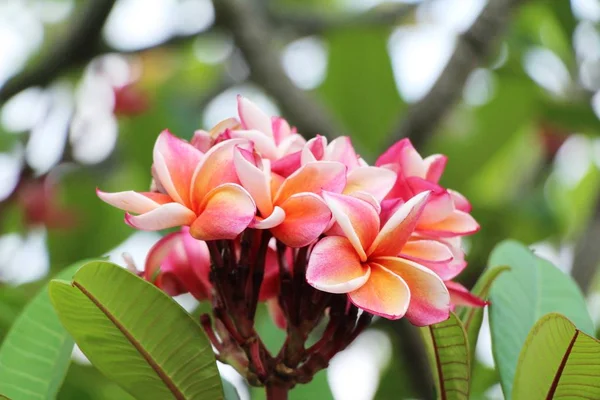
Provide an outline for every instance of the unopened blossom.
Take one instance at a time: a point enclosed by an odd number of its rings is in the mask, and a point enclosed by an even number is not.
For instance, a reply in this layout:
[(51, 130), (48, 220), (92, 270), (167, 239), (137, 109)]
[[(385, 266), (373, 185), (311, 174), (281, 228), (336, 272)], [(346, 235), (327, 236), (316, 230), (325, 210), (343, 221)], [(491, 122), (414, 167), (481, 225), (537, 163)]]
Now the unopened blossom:
[(189, 226), (191, 235), (200, 240), (233, 239), (245, 229), (254, 218), (256, 207), (248, 192), (240, 186), (233, 162), (233, 154), (235, 147), (250, 146), (248, 141), (241, 139), (227, 140), (216, 145), (204, 153), (185, 141), (174, 136), (169, 131), (163, 131), (157, 139), (153, 154), (153, 170), (158, 192), (141, 192), (129, 191), (114, 193), (98, 192), (98, 196), (106, 202), (127, 212), (125, 220), (132, 227), (144, 230), (158, 230), (180, 226)]
[(398, 257), (413, 231), (420, 215), (428, 201), (429, 193), (421, 193), (404, 204), (382, 225), (376, 209), (366, 201), (350, 196), (331, 193), (326, 193), (325, 198), (333, 213), (339, 226), (339, 236), (328, 236), (320, 240), (312, 251), (307, 270), (307, 282), (318, 289), (332, 293), (347, 293), (350, 301), (363, 310), (391, 319), (396, 319), (406, 316), (414, 325), (426, 325), (442, 321), (448, 318), (450, 307), (450, 296), (443, 282), (432, 270), (412, 261)]

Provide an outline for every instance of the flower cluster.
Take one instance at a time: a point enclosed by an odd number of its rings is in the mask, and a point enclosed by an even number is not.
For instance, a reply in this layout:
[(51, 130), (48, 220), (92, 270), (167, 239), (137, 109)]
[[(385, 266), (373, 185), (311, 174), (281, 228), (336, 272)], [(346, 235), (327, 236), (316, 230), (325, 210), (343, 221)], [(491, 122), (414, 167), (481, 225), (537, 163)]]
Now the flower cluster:
[[(209, 131), (197, 131), (190, 142), (177, 138), (168, 131), (160, 133), (154, 148), (151, 192), (97, 192), (102, 200), (127, 212), (124, 221), (134, 228), (151, 231), (183, 226), (182, 230), (165, 236), (149, 253), (144, 276), (171, 295), (189, 292), (201, 300), (210, 299), (215, 288), (210, 275), (211, 255), (210, 244), (225, 240), (231, 241), (230, 252), (239, 263), (244, 231), (257, 235), (261, 230), (266, 236), (265, 265), (261, 277), (260, 300), (274, 299), (280, 292), (280, 248), (284, 258), (302, 248), (307, 248), (306, 282), (318, 290), (334, 294), (346, 294), (349, 301), (364, 311), (390, 319), (406, 317), (415, 325), (428, 325), (446, 319), (452, 306), (457, 304), (481, 306), (486, 304), (452, 280), (466, 265), (460, 237), (476, 232), (479, 227), (469, 213), (470, 205), (462, 195), (438, 184), (446, 163), (446, 157), (438, 154), (423, 159), (406, 138), (389, 148), (372, 167), (357, 155), (348, 136), (329, 141), (320, 135), (307, 141), (282, 118), (268, 116), (246, 98), (238, 97), (238, 117), (225, 120)], [(272, 309), (276, 312), (280, 302), (274, 301)], [(220, 256), (218, 247), (212, 256)]]

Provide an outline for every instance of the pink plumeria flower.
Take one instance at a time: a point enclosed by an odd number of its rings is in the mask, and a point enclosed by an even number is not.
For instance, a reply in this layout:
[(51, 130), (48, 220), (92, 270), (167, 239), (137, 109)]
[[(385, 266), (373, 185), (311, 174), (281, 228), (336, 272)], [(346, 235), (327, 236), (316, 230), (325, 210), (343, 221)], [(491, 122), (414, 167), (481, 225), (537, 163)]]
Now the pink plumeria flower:
[(238, 110), (240, 125), (239, 129), (230, 129), (230, 134), (232, 138), (242, 138), (247, 139), (253, 142), (256, 150), (264, 158), (273, 161), (277, 160), (289, 154), (301, 150), (306, 141), (302, 136), (295, 132), (283, 118), (277, 117), (269, 117), (255, 104), (242, 96), (238, 96)]
[(450, 297), (444, 282), (431, 270), (417, 263), (398, 256), (409, 239), (428, 199), (430, 193), (421, 193), (407, 202), (400, 208), (381, 226), (379, 215), (370, 203), (351, 196), (326, 192), (324, 197), (338, 223), (343, 236), (328, 236), (322, 239), (314, 246), (307, 268), (307, 282), (317, 289), (332, 293), (347, 293), (350, 301), (363, 310), (390, 319), (396, 319), (406, 316), (413, 324), (421, 326), (439, 322), (448, 318), (450, 306)]
[(209, 278), (210, 266), (210, 256), (208, 248), (205, 242), (193, 238), (189, 233), (189, 228), (184, 227), (179, 231), (166, 235), (151, 248), (146, 259), (143, 277), (157, 286), (171, 296), (190, 293), (198, 300), (211, 299), (211, 286)]
[[(159, 230), (180, 226), (190, 226), (190, 234), (197, 239), (204, 240), (233, 239), (243, 231), (254, 218), (256, 210), (255, 204), (249, 194), (239, 183), (233, 162), (233, 153), (236, 146), (249, 146), (248, 141), (241, 139), (226, 140), (214, 146), (205, 154), (187, 142), (174, 136), (166, 130), (159, 135), (155, 145), (153, 156), (154, 160), (153, 169), (157, 187), (161, 192), (143, 192), (127, 191), (115, 193), (98, 192), (98, 196), (104, 201), (127, 212), (125, 219), (127, 223), (133, 227), (144, 230)], [(129, 213), (140, 214), (134, 216)]]
[(397, 173), (397, 180), (393, 187), (386, 196), (387, 199), (401, 199), (406, 201), (419, 193), (426, 191), (431, 191), (431, 198), (425, 209), (416, 230), (425, 234), (446, 237), (459, 236), (473, 234), (479, 230), (479, 226), (469, 213), (470, 205), (466, 198), (457, 192), (439, 186), (439, 180), (445, 168), (447, 157), (442, 155), (433, 155), (423, 159), (414, 148), (409, 139), (402, 139), (391, 147), (377, 160), (376, 165), (390, 169)]
[(256, 203), (258, 211), (255, 219), (250, 226), (256, 229), (269, 229), (276, 238), (288, 246), (293, 247), (303, 247), (315, 241), (323, 232), (330, 222), (331, 218), (331, 213), (327, 205), (320, 196), (322, 189), (340, 193), (346, 184), (346, 168), (343, 164), (336, 162), (309, 162), (287, 178), (282, 177), (270, 171), (270, 160), (261, 158), (258, 154), (239, 148), (234, 155), (236, 169), (241, 183), (252, 196)]

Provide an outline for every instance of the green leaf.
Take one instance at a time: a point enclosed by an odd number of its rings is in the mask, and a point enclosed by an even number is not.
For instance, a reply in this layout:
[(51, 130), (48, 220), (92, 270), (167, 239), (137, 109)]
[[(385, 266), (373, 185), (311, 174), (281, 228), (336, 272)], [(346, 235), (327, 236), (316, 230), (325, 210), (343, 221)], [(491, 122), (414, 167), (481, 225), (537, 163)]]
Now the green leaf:
[[(51, 305), (47, 285), (40, 291), (23, 310), (12, 326), (0, 349), (0, 393), (20, 400), (35, 399), (55, 399), (66, 374), (69, 366), (74, 343), (68, 332), (64, 329)], [(81, 266), (90, 260), (86, 260), (75, 264), (62, 271), (57, 277), (69, 280)]]
[(529, 334), (520, 355), (512, 395), (516, 399), (546, 399), (559, 398), (582, 399), (600, 399), (600, 386), (598, 386), (598, 376), (600, 376), (600, 342), (577, 329), (574, 324), (561, 314), (555, 313), (550, 313), (540, 319), (535, 325)]
[[(483, 319), (484, 309), (482, 308), (470, 307), (462, 307), (455, 312), (463, 324), (466, 332), (471, 353), (471, 363), (474, 355), (479, 333)], [(507, 266), (499, 266), (486, 270), (484, 273), (478, 280), (472, 290), (472, 293), (479, 298), (486, 300), (493, 282), (501, 273), (511, 269)]]
[(490, 258), (490, 266), (509, 265), (511, 270), (498, 277), (490, 292), (491, 304), (489, 308), (493, 355), (500, 375), (502, 388), (506, 398), (510, 399), (519, 353), (531, 328), (540, 317), (551, 312), (560, 312), (569, 318), (585, 332), (593, 334), (594, 330), (593, 324), (587, 312), (585, 301), (581, 292), (572, 279), (549, 262), (536, 256), (524, 245), (515, 241), (505, 241), (496, 247)]
[(465, 330), (461, 321), (455, 314), (451, 313), (450, 318), (443, 322), (420, 329), (426, 343), (436, 384), (438, 399), (445, 400), (469, 399), (470, 369), (470, 353)]
[(72, 283), (57, 281), (50, 282), (50, 296), (61, 321), (74, 338), (83, 352), (100, 371), (135, 397), (142, 399), (224, 399), (220, 379), (211, 347), (199, 325), (172, 299), (154, 286), (122, 268), (107, 262), (92, 262), (83, 266), (75, 275)]

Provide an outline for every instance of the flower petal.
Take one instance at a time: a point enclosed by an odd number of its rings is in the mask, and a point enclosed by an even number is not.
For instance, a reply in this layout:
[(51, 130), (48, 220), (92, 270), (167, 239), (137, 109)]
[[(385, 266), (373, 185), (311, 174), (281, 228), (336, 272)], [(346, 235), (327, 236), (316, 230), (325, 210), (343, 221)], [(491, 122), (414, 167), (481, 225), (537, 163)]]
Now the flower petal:
[(190, 205), (190, 184), (195, 170), (203, 155), (202, 152), (187, 142), (174, 136), (168, 130), (164, 130), (158, 137), (153, 150), (154, 167), (158, 179), (169, 195), (176, 201), (185, 205)]
[(338, 193), (342, 191), (346, 183), (346, 168), (343, 164), (336, 162), (319, 161), (306, 164), (297, 171), (288, 177), (283, 183), (276, 194), (274, 204), (278, 205), (294, 194), (308, 192), (319, 194), (324, 190)]
[(483, 307), (490, 303), (476, 296), (471, 293), (462, 285), (456, 282), (451, 281), (447, 281), (443, 283), (445, 283), (450, 295), (452, 306)]
[(234, 162), (238, 177), (242, 185), (250, 194), (254, 200), (258, 209), (264, 217), (271, 214), (273, 210), (270, 185), (270, 171), (265, 171), (252, 163), (241, 153), (248, 151), (243, 149), (236, 149), (234, 152)]
[(162, 262), (173, 249), (176, 243), (182, 240), (182, 232), (174, 232), (164, 236), (150, 248), (146, 257), (143, 275), (146, 280), (153, 282), (156, 277), (156, 275), (160, 268)]
[(442, 221), (432, 224), (423, 224), (419, 223), (417, 230), (429, 235), (436, 235), (442, 237), (460, 236), (472, 234), (479, 230), (479, 225), (471, 215), (465, 212), (458, 210), (456, 210)]
[(427, 173), (426, 166), (422, 158), (413, 146), (409, 139), (404, 138), (393, 145), (384, 153), (380, 156), (376, 162), (377, 167), (388, 164), (398, 164), (404, 176), (407, 177), (415, 176), (421, 178), (425, 178)]
[(194, 172), (191, 182), (191, 203), (192, 207), (196, 212), (208, 193), (215, 188), (225, 183), (239, 183), (238, 177), (234, 163), (234, 148), (237, 146), (248, 146), (249, 144), (246, 140), (240, 139), (231, 139), (222, 142), (212, 147), (204, 156)]
[(97, 189), (96, 192), (99, 198), (105, 202), (115, 207), (125, 211), (141, 214), (148, 212), (159, 207), (159, 206), (173, 201), (170, 196), (160, 193), (127, 191), (111, 193), (103, 192)]
[[(184, 248), (188, 258), (190, 267), (193, 271), (195, 276), (205, 290), (209, 292), (211, 285), (209, 276), (210, 272), (210, 266), (211, 262), (210, 257), (210, 253), (207, 244), (203, 241), (193, 238), (189, 232), (190, 228), (186, 226), (182, 228), (182, 237)], [(198, 291), (190, 290), (193, 294)]]
[(426, 205), (419, 219), (418, 225), (422, 225), (433, 224), (442, 221), (452, 214), (454, 210), (454, 205), (450, 193), (446, 191), (436, 193), (432, 192)]
[(234, 239), (250, 224), (254, 217), (256, 212), (256, 207), (254, 202), (246, 190), (236, 184), (228, 183), (219, 186), (212, 190), (206, 197), (198, 216), (193, 222), (190, 227), (190, 232), (193, 237), (200, 240)]
[(243, 128), (247, 130), (256, 130), (273, 139), (272, 123), (271, 118), (264, 113), (257, 105), (246, 98), (238, 95), (237, 99), (238, 103), (238, 112)]
[(417, 263), (396, 257), (381, 257), (373, 260), (399, 276), (407, 283), (411, 293), (410, 304), (406, 313), (406, 316), (411, 323), (418, 326), (422, 326), (429, 325), (443, 321), (449, 317), (450, 305), (450, 295), (443, 281), (434, 273), (425, 267)]
[(348, 294), (350, 301), (358, 307), (373, 314), (381, 316), (388, 319), (398, 319), (403, 317), (406, 313), (411, 301), (411, 292), (406, 282), (399, 276), (393, 273), (384, 267), (376, 263), (368, 263), (371, 271), (368, 281), (358, 289)]
[[(367, 255), (365, 251), (373, 242), (379, 231), (379, 218), (373, 206), (367, 202), (358, 198), (351, 196), (328, 192), (323, 192), (323, 196), (333, 215), (340, 229), (352, 245), (362, 261), (366, 261)], [(332, 228), (337, 231), (336, 227)]]
[(263, 219), (257, 216), (254, 221), (250, 225), (250, 227), (256, 229), (270, 229), (281, 224), (285, 220), (286, 216), (285, 211), (281, 207), (277, 206), (273, 210), (271, 214), (266, 218)]
[(284, 119), (280, 117), (271, 117), (271, 123), (273, 132), (273, 136), (276, 144), (279, 144), (285, 139), (292, 135), (292, 130), (288, 122)]
[(178, 203), (167, 203), (149, 212), (135, 216), (127, 213), (125, 216), (125, 222), (132, 227), (143, 230), (155, 231), (184, 225), (188, 225), (194, 221), (196, 214), (186, 207)]
[(366, 264), (362, 264), (356, 252), (351, 244), (346, 238), (338, 236), (330, 236), (322, 239), (315, 245), (308, 262), (306, 273), (307, 282), (312, 286), (320, 290), (331, 293), (346, 293), (351, 292), (361, 287), (369, 279), (370, 269)]
[(343, 193), (346, 194), (350, 194), (360, 191), (370, 193), (379, 201), (383, 200), (393, 186), (396, 180), (396, 173), (393, 171), (385, 168), (373, 167), (370, 166), (366, 167), (358, 167), (349, 172), (347, 176), (347, 183)]
[(254, 144), (254, 148), (262, 157), (267, 159), (274, 160), (278, 159), (278, 151), (273, 138), (268, 136), (262, 132), (257, 130), (236, 130), (231, 132), (231, 136), (234, 138), (239, 138), (248, 140)]
[(340, 162), (346, 166), (350, 171), (360, 165), (358, 159), (358, 157), (352, 145), (350, 138), (346, 136), (342, 136), (335, 139), (327, 146), (325, 158), (327, 160)]
[(278, 328), (282, 329), (286, 329), (287, 323), (285, 315), (281, 307), (277, 298), (270, 298), (266, 303), (269, 314), (274, 323)]
[(299, 169), (301, 165), (301, 151), (297, 151), (289, 154), (280, 158), (272, 162), (271, 168), (272, 172), (274, 172), (284, 177), (288, 177)]
[(292, 196), (282, 204), (280, 206), (285, 214), (285, 219), (280, 224), (270, 229), (275, 237), (290, 247), (303, 247), (315, 241), (324, 231), (328, 225), (331, 219), (331, 212), (325, 202), (318, 196), (312, 193), (301, 193)]
[(452, 197), (454, 204), (455, 208), (461, 211), (469, 213), (471, 211), (472, 207), (470, 203), (466, 197), (460, 193), (450, 189), (448, 189), (448, 191)]
[(308, 141), (307, 141), (301, 152), (301, 164), (304, 165), (310, 162), (314, 162), (319, 160), (323, 160), (324, 155), (327, 144), (327, 139), (322, 136), (318, 135)]
[(389, 218), (371, 245), (366, 254), (376, 256), (397, 256), (413, 232), (417, 224), (419, 218), (429, 198), (429, 192), (424, 192), (415, 196), (405, 203), (400, 206)]
[(425, 158), (424, 161), (425, 167), (427, 171), (425, 179), (433, 183), (438, 183), (444, 171), (445, 167), (447, 163), (447, 156), (442, 155), (438, 154), (434, 154)]
[(440, 242), (432, 240), (409, 240), (402, 249), (401, 252), (402, 257), (416, 262), (425, 261), (435, 263), (447, 263), (453, 259), (453, 255), (449, 248)]

